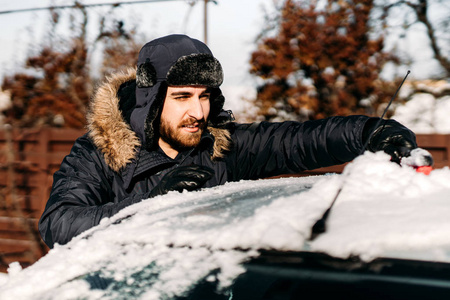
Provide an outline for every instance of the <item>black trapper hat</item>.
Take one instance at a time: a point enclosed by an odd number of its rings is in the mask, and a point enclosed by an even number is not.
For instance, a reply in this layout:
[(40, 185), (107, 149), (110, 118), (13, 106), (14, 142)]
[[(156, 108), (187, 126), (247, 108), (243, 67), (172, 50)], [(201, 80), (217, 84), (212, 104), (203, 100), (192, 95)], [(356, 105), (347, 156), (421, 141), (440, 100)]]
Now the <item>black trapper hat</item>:
[(157, 145), (159, 126), (159, 120), (163, 103), (168, 86), (200, 85), (212, 88), (209, 122), (214, 125), (218, 120), (224, 104), (224, 98), (219, 88), (223, 81), (223, 71), (219, 62), (205, 44), (197, 40), (184, 35), (169, 35), (152, 41), (144, 45), (140, 51), (137, 64), (136, 83), (136, 106), (131, 117), (131, 125), (143, 142), (144, 146), (149, 149)]

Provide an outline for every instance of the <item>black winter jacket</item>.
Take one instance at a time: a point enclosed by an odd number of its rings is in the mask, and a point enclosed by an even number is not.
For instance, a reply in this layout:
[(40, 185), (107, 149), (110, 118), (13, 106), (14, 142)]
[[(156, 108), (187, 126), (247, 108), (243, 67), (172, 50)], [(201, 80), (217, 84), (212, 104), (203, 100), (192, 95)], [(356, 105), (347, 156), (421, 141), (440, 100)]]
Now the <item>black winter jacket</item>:
[(110, 217), (123, 208), (146, 199), (152, 189), (167, 172), (181, 165), (197, 164), (207, 166), (215, 171), (214, 176), (206, 183), (205, 187), (211, 187), (223, 184), (228, 181), (237, 181), (243, 179), (255, 179), (284, 174), (296, 173), (306, 170), (338, 164), (350, 161), (360, 153), (363, 146), (362, 135), (364, 125), (368, 118), (364, 116), (336, 117), (301, 123), (297, 122), (241, 124), (231, 123), (222, 128), (209, 127), (198, 147), (179, 154), (175, 159), (168, 158), (160, 148), (149, 152), (140, 145), (139, 139), (130, 127), (127, 117), (127, 112), (118, 96), (136, 97), (133, 93), (122, 92), (128, 88), (131, 92), (135, 86), (135, 70), (111, 77), (107, 83), (100, 87), (94, 99), (88, 119), (89, 132), (76, 141), (70, 153), (63, 161), (60, 168), (54, 175), (54, 180), (50, 197), (39, 223), (40, 234), (47, 245), (52, 248), (55, 243), (64, 244), (80, 233), (98, 224), (102, 218)]

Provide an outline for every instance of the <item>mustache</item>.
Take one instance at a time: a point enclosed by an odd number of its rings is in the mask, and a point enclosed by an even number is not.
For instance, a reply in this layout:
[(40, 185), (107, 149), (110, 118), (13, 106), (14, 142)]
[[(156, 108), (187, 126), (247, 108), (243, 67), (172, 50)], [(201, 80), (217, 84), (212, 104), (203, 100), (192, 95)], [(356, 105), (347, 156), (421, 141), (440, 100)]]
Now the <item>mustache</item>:
[(206, 121), (203, 117), (202, 119), (188, 118), (180, 123), (179, 126), (180, 127), (184, 126), (193, 125), (197, 123), (199, 127), (203, 127), (202, 128), (206, 126)]

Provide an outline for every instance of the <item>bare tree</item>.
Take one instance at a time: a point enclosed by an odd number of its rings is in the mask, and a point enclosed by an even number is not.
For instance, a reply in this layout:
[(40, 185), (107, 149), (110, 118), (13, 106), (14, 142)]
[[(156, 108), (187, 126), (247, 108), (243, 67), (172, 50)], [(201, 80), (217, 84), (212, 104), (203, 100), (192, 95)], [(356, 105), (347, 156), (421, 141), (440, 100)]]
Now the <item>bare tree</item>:
[(93, 42), (88, 41), (89, 16), (86, 7), (76, 2), (76, 9), (71, 9), (69, 14), (71, 35), (67, 37), (61, 37), (54, 33), (65, 15), (60, 11), (50, 11), (50, 27), (41, 48), (26, 57), (25, 68), (34, 72), (21, 72), (5, 77), (2, 86), (3, 90), (8, 90), (11, 95), (12, 106), (5, 113), (5, 121), (17, 127), (56, 126), (60, 127), (81, 128), (85, 127), (85, 112), (92, 93), (95, 77), (91, 71), (92, 65), (92, 54), (96, 49), (96, 45), (101, 45), (99, 50), (103, 51), (103, 60), (101, 72), (110, 72), (121, 67), (129, 65), (135, 66), (140, 45), (136, 40), (136, 33), (134, 29), (128, 30), (122, 21), (116, 20), (112, 11), (105, 16), (100, 22), (100, 32)]
[(450, 78), (450, 3), (446, 0), (402, 0), (398, 1), (386, 0), (378, 0), (378, 6), (382, 11), (381, 19), (383, 20), (384, 27), (388, 32), (393, 30), (388, 24), (389, 18), (403, 18), (402, 21), (400, 38), (405, 38), (406, 32), (415, 30), (413, 26), (421, 23), (425, 29), (425, 33), (428, 38), (429, 46), (433, 54), (433, 58), (437, 61), (442, 68), (442, 77), (446, 78)]

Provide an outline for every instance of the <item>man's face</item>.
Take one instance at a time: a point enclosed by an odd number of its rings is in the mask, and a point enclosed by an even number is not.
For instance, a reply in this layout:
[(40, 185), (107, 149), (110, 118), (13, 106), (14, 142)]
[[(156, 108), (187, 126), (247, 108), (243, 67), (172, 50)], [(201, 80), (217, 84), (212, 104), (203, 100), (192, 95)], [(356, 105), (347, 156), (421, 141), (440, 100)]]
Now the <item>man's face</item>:
[(167, 91), (161, 115), (160, 130), (160, 145), (165, 151), (164, 146), (172, 149), (178, 151), (184, 148), (194, 147), (199, 143), (202, 133), (206, 127), (206, 123), (210, 110), (210, 92), (206, 87), (192, 86), (185, 86), (177, 87), (169, 86)]

